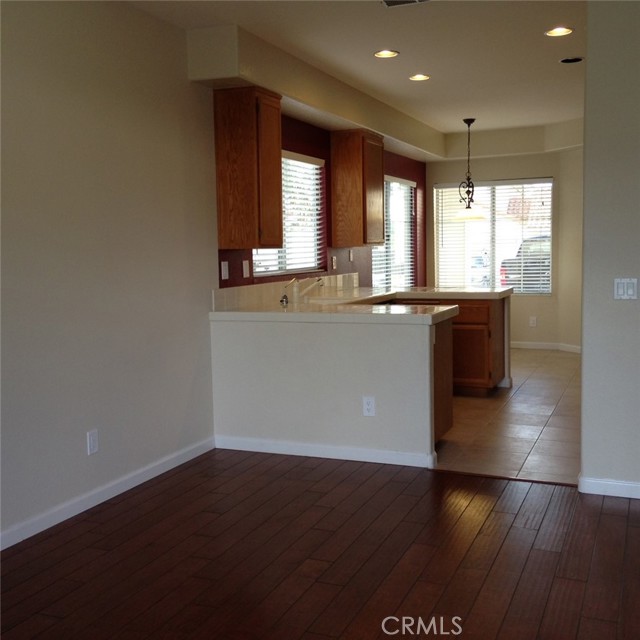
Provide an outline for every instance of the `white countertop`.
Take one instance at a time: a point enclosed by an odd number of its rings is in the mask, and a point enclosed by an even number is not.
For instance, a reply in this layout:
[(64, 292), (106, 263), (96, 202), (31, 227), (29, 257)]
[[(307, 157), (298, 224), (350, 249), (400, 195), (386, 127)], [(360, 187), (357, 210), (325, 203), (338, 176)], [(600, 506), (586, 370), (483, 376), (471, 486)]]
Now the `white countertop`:
[(411, 287), (402, 290), (365, 287), (355, 287), (351, 289), (335, 290), (328, 288), (324, 291), (318, 290), (308, 299), (329, 300), (342, 303), (379, 304), (387, 301), (392, 302), (398, 299), (427, 300), (440, 302), (444, 300), (467, 299), (500, 299), (510, 296), (513, 292), (513, 287), (475, 288), (467, 288), (463, 289), (450, 287)]
[[(397, 290), (365, 287), (341, 288), (325, 287), (319, 288), (311, 295), (283, 306), (279, 301), (278, 285), (270, 287), (268, 296), (261, 296), (240, 303), (230, 300), (223, 304), (217, 304), (215, 309), (210, 315), (211, 320), (216, 322), (253, 321), (268, 321), (352, 323), (407, 324), (433, 325), (458, 315), (458, 305), (447, 305), (445, 300), (468, 299), (499, 299), (507, 297), (513, 292), (512, 288), (455, 289), (451, 288), (419, 287)], [(398, 304), (393, 301), (404, 298), (436, 301), (441, 304)]]

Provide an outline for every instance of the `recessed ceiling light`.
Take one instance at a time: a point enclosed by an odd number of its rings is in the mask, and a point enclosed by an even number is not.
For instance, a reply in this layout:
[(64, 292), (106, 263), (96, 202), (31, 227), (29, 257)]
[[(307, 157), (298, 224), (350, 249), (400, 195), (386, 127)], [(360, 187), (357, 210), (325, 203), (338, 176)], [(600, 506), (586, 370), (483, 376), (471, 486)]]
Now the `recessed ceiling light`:
[(573, 28), (568, 27), (564, 26), (558, 26), (544, 32), (546, 36), (553, 37), (559, 37), (568, 35), (573, 32)]
[(418, 73), (418, 74), (413, 75), (408, 78), (412, 81), (425, 81), (430, 79), (430, 76), (429, 76), (425, 74)]
[(564, 64), (573, 64), (582, 62), (585, 59), (582, 57), (576, 56), (578, 57), (570, 57), (561, 59), (560, 62)]
[(395, 57), (399, 55), (399, 52), (394, 50), (383, 49), (374, 53), (374, 56), (378, 58), (391, 58)]

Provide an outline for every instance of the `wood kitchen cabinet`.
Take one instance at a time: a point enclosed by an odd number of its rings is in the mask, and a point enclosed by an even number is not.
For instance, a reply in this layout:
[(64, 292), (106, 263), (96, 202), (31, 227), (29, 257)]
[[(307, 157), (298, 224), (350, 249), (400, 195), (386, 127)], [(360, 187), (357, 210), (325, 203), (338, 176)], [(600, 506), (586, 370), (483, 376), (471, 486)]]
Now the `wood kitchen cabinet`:
[(446, 320), (435, 325), (435, 339), (433, 357), (433, 382), (434, 442), (438, 442), (453, 425), (453, 395), (452, 350), (452, 320)]
[(219, 249), (248, 249), (264, 247), (281, 247), (283, 235), (282, 209), (281, 126), (280, 95), (257, 87), (241, 87), (214, 91), (214, 123), (217, 190), (218, 242)]
[(449, 304), (458, 304), (460, 312), (453, 320), (453, 368), (454, 390), (461, 394), (485, 393), (494, 388), (501, 382), (505, 374), (504, 361), (504, 319), (503, 300), (452, 300)]
[(505, 350), (504, 299), (455, 299), (433, 300), (403, 298), (395, 300), (398, 304), (459, 305), (459, 314), (452, 319), (453, 384), (454, 393), (461, 395), (484, 395), (497, 386), (505, 376)]
[(331, 170), (332, 210), (331, 241), (332, 247), (356, 247), (365, 244), (384, 244), (384, 183), (383, 160), (383, 137), (367, 130), (352, 130), (334, 131), (331, 135)]

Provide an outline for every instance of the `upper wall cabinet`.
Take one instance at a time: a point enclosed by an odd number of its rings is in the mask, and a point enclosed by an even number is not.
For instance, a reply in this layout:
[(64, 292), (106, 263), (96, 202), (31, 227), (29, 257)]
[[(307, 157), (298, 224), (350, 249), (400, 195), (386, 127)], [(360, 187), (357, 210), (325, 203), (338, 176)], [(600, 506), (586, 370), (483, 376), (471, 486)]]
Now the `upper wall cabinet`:
[(245, 249), (282, 246), (282, 180), (281, 157), (281, 112), (279, 95), (257, 87), (244, 87), (214, 91), (214, 117), (217, 187), (218, 244), (220, 249)]
[(353, 247), (365, 244), (380, 244), (384, 242), (384, 185), (383, 162), (383, 136), (365, 130), (332, 131), (331, 146), (332, 232), (332, 247)]

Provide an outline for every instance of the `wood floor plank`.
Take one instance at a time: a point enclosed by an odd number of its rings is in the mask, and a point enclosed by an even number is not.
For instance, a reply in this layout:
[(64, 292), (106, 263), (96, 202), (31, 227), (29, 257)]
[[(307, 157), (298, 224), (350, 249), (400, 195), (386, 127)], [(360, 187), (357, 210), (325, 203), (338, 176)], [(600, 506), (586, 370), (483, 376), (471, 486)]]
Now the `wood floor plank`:
[(2, 636), (3, 640), (25, 640), (34, 638), (59, 622), (57, 618), (40, 614), (36, 614), (20, 622), (12, 620), (11, 627), (7, 630), (2, 632)]
[(227, 564), (231, 569), (236, 562), (266, 543), (281, 531), (302, 512), (313, 505), (319, 519), (326, 514), (327, 509), (315, 506), (317, 494), (306, 491), (299, 484), (276, 484), (274, 492), (262, 492), (263, 504), (252, 501), (220, 516), (210, 527), (205, 527), (199, 532), (211, 537), (210, 542), (198, 551), (200, 555), (208, 558), (212, 561), (202, 576), (211, 577), (222, 575)]
[(536, 549), (559, 552), (563, 547), (568, 529), (576, 506), (577, 494), (576, 487), (554, 486), (554, 492), (538, 532), (534, 545)]
[(612, 622), (582, 617), (580, 623), (577, 636), (577, 640), (617, 640), (617, 625)]
[(560, 563), (558, 569), (558, 575), (565, 578), (586, 581), (588, 578), (595, 539), (603, 501), (603, 496), (580, 494), (577, 499), (566, 543), (563, 547)]
[[(391, 500), (389, 506), (382, 511), (376, 513), (374, 519), (367, 523), (368, 518), (359, 522), (363, 526), (360, 533), (346, 550), (334, 561), (332, 565), (321, 577), (322, 581), (337, 584), (345, 584), (376, 551), (381, 544), (399, 523), (410, 509), (414, 506), (416, 498), (412, 496), (400, 495), (403, 487), (402, 483), (395, 483), (397, 493)], [(342, 546), (332, 543), (330, 539), (326, 544), (331, 544), (330, 548), (333, 553)], [(352, 538), (342, 532), (345, 542)], [(319, 549), (317, 555), (322, 555), (323, 550)], [(326, 552), (323, 557), (328, 560)], [(364, 507), (358, 513), (365, 511)], [(323, 545), (325, 551), (327, 545)], [(394, 483), (390, 483), (389, 488)]]
[(584, 595), (585, 583), (580, 580), (561, 577), (556, 577), (553, 582), (538, 636), (539, 640), (565, 640), (576, 637), (581, 619), (582, 604)]
[[(623, 581), (622, 588), (620, 626), (620, 637), (625, 639), (640, 638), (640, 526), (628, 524), (625, 548)], [(640, 505), (640, 500), (632, 500), (636, 505)]]
[(500, 497), (495, 506), (495, 510), (503, 512), (517, 514), (520, 509), (530, 490), (532, 485), (530, 482), (509, 482), (505, 490)]
[(453, 620), (460, 620), (464, 638), (496, 638), (500, 640), (637, 639), (640, 635), (640, 500), (579, 494), (574, 487), (492, 478), (389, 465), (257, 453), (214, 450), (2, 552), (2, 637), (11, 640), (212, 640), (388, 639), (381, 621), (417, 630), (417, 621), (451, 634)]
[(535, 530), (513, 526), (509, 531), (499, 552), (487, 575), (486, 579), (470, 612), (465, 619), (465, 638), (496, 638), (517, 587), (522, 572), (530, 553), (536, 534)]
[(171, 619), (180, 619), (186, 609), (205, 591), (211, 586), (210, 581), (190, 576), (171, 592), (161, 597), (144, 610), (139, 610), (136, 616), (129, 621), (124, 631), (132, 633), (157, 635), (168, 626)]
[(439, 472), (435, 474), (433, 485), (430, 492), (437, 506), (436, 517), (429, 520), (420, 536), (420, 543), (438, 545), (447, 539), (450, 530), (456, 523), (460, 516), (481, 489), (483, 480), (481, 477), (462, 474), (451, 474), (447, 472)]
[(376, 590), (378, 586), (391, 571), (397, 562), (414, 541), (420, 530), (420, 525), (416, 523), (402, 522), (381, 545), (378, 552), (365, 563), (354, 577), (342, 590), (323, 613), (322, 617), (316, 620), (310, 629), (312, 632), (332, 636), (340, 636), (346, 628)]
[(497, 636), (498, 640), (536, 640), (559, 560), (559, 553), (534, 548), (529, 555), (528, 559), (502, 623)]
[(344, 640), (367, 640), (375, 637), (380, 630), (382, 621), (386, 617), (393, 614), (413, 587), (420, 574), (434, 553), (436, 549), (424, 545), (412, 544), (372, 596), (351, 623), (343, 635)]
[(419, 469), (413, 481), (411, 481), (405, 492), (409, 495), (422, 496), (429, 492), (434, 485), (435, 475), (427, 470), (423, 469)]
[[(441, 584), (432, 583), (421, 580), (417, 580), (412, 588), (394, 612), (387, 614), (401, 620), (404, 617), (415, 619), (420, 617), (427, 618), (430, 616), (436, 604), (441, 597), (445, 587)], [(381, 627), (375, 640), (388, 640), (389, 636)], [(437, 553), (437, 548), (433, 551)]]
[[(217, 607), (257, 576), (291, 546), (313, 528), (324, 512), (324, 508), (313, 506), (309, 508), (287, 524), (286, 528), (280, 531), (279, 535), (272, 537), (269, 545), (260, 545), (251, 553), (233, 567), (225, 567), (224, 573), (220, 574), (215, 573), (215, 562), (207, 572), (201, 570), (200, 574), (215, 584), (198, 599), (198, 603), (210, 607)], [(318, 545), (324, 541), (329, 533), (321, 530), (317, 530), (321, 535), (317, 536)], [(314, 557), (315, 547), (309, 553), (309, 557)]]
[(296, 640), (302, 637), (306, 631), (336, 597), (341, 590), (340, 586), (327, 583), (316, 582), (303, 594), (293, 604), (273, 627), (264, 634), (264, 638), (268, 640), (281, 640), (285, 638), (292, 640)]
[[(325, 544), (316, 551), (314, 558), (331, 562), (337, 560), (353, 543), (400, 495), (405, 485), (400, 483), (387, 483), (372, 495), (369, 500), (353, 512), (350, 508), (342, 513), (349, 516), (339, 528), (333, 532)], [(326, 517), (318, 523), (318, 527), (324, 528)], [(359, 498), (355, 504), (361, 504)], [(406, 499), (413, 500), (408, 495)]]
[[(423, 572), (420, 579), (425, 581), (446, 584), (450, 581), (486, 520), (495, 505), (495, 498), (476, 494), (471, 500), (450, 529), (447, 536), (439, 547), (439, 552), (432, 560)], [(422, 536), (419, 541), (422, 542)]]
[(622, 593), (620, 587), (623, 581), (626, 529), (626, 517), (616, 515), (602, 514), (598, 524), (583, 606), (583, 615), (601, 620), (616, 621), (619, 614)]
[(518, 526), (538, 530), (540, 527), (552, 497), (554, 489), (553, 485), (541, 484), (533, 484), (530, 489), (518, 512), (513, 526)]

